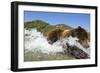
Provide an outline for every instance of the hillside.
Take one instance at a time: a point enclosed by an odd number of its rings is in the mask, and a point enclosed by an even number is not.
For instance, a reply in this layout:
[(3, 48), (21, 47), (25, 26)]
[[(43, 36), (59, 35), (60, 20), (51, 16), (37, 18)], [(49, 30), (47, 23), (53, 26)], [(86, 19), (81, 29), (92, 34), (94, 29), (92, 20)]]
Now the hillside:
[(25, 22), (24, 24), (24, 28), (28, 29), (35, 28), (39, 31), (43, 33), (45, 35), (47, 35), (48, 31), (49, 31), (56, 28), (65, 29), (71, 29), (73, 28), (65, 24), (59, 24), (53, 25), (41, 20), (33, 20), (35, 21)]

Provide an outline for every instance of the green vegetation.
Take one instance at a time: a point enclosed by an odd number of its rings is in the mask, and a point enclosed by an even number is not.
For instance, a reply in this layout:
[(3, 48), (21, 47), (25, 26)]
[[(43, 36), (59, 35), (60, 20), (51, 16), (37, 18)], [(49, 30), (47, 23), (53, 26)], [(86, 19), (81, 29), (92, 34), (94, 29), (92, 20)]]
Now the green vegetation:
[(73, 28), (65, 24), (61, 24), (51, 25), (48, 23), (41, 20), (36, 20), (29, 22), (25, 22), (24, 25), (25, 23), (24, 28), (29, 29), (35, 28), (39, 31), (41, 32), (46, 36), (48, 32), (48, 31), (52, 30), (56, 28), (65, 29), (71, 29)]

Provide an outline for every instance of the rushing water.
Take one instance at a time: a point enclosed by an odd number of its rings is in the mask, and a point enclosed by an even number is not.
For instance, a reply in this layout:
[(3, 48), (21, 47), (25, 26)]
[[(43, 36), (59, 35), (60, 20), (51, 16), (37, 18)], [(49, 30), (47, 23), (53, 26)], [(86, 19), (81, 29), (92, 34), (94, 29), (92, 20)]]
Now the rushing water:
[(53, 44), (52, 45), (48, 43), (47, 38), (46, 40), (46, 36), (45, 38), (42, 33), (37, 31), (36, 29), (26, 30), (25, 28), (25, 49), (31, 51), (35, 52), (36, 51), (40, 51), (44, 53), (49, 53), (47, 54), (51, 53), (64, 52), (64, 48), (65, 49), (62, 45), (63, 45), (67, 48), (66, 42), (67, 43), (71, 46), (77, 46), (78, 47), (89, 55), (90, 53), (89, 54), (90, 50), (89, 48), (87, 49), (83, 48), (81, 44), (77, 42), (78, 38), (74, 37), (74, 38), (70, 36), (69, 38), (66, 38), (62, 40), (59, 40)]

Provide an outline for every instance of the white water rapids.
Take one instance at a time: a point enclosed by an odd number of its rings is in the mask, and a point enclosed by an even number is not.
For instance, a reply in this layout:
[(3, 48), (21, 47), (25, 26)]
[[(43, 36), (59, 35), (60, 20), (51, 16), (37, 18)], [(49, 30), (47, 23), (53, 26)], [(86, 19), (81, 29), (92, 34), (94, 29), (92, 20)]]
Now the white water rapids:
[(90, 49), (87, 49), (83, 48), (81, 44), (77, 42), (78, 38), (74, 37), (76, 38), (71, 37), (71, 36), (68, 38), (66, 38), (61, 41), (60, 40), (56, 42), (53, 44), (49, 44), (46, 38), (47, 37), (44, 37), (42, 33), (37, 31), (36, 29), (26, 30), (25, 28), (25, 48), (26, 50), (35, 52), (36, 51), (40, 51), (44, 53), (49, 53), (47, 54), (51, 53), (64, 52), (64, 48), (65, 47), (61, 46), (66, 44), (66, 42), (71, 46), (77, 46), (78, 47), (89, 55), (90, 53)]

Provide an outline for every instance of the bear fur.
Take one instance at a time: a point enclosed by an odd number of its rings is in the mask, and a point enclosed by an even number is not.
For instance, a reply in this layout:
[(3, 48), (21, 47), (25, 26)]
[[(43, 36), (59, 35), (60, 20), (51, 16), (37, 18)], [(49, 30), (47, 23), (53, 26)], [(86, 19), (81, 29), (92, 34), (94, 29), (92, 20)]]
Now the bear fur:
[(50, 44), (52, 44), (58, 40), (60, 40), (67, 37), (72, 36), (73, 37), (77, 37), (79, 39), (79, 43), (82, 45), (83, 45), (84, 48), (88, 48), (89, 47), (88, 42), (89, 41), (88, 38), (89, 40), (88, 35), (86, 31), (86, 30), (79, 26), (80, 27), (78, 27), (74, 29), (65, 30), (58, 28), (51, 30), (47, 35), (47, 40), (48, 40)]
[(47, 34), (47, 40), (48, 40), (50, 44), (52, 44), (58, 40), (60, 40), (60, 38), (62, 34), (63, 31), (65, 31), (59, 28), (57, 28), (52, 30)]
[[(88, 34), (86, 31), (86, 30), (79, 26), (80, 27), (74, 28), (76, 29), (65, 30), (58, 28), (54, 29), (49, 32), (47, 36), (47, 40), (48, 40), (50, 44), (52, 44), (57, 41), (60, 40), (61, 40), (68, 37), (73, 36), (71, 37), (76, 37), (80, 40), (77, 41), (85, 48), (89, 48), (88, 39), (89, 39)], [(72, 55), (76, 58), (79, 59), (85, 59), (89, 58), (89, 55), (78, 47), (76, 46), (71, 46), (67, 43), (66, 42), (67, 48), (65, 47), (64, 53), (66, 53)]]

